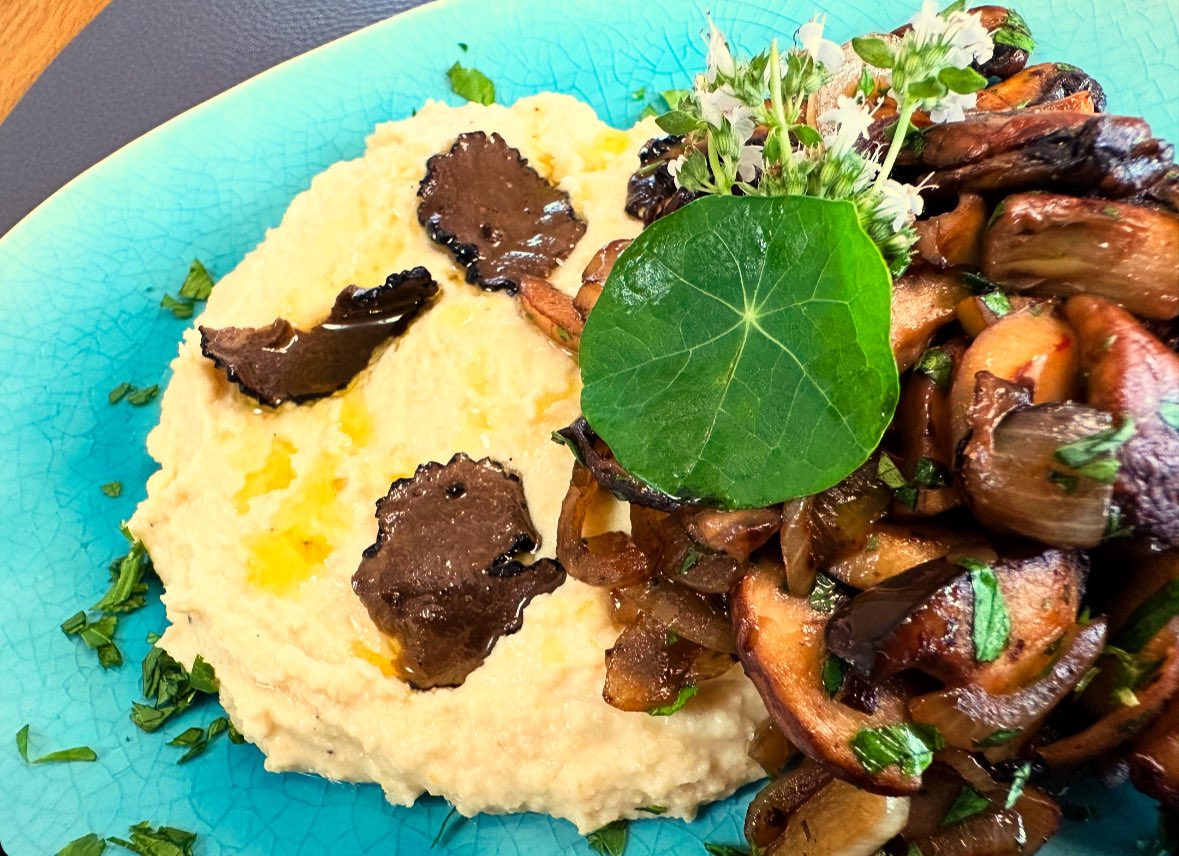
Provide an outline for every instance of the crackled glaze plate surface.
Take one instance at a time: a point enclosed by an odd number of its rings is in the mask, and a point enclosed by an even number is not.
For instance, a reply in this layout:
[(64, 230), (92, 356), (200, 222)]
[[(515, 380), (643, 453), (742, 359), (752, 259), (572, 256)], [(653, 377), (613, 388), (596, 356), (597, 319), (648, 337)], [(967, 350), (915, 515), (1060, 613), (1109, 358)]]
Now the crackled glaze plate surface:
[[(162, 294), (176, 289), (194, 255), (223, 275), (277, 223), (289, 200), (329, 163), (361, 154), (365, 135), (377, 121), (405, 117), (426, 97), (449, 98), (444, 70), (458, 58), (489, 73), (503, 102), (545, 89), (573, 93), (619, 127), (632, 123), (644, 105), (630, 94), (682, 86), (701, 64), (704, 2), (592, 0), (446, 0), (375, 26), (291, 61), (170, 122), (104, 161), (51, 198), (0, 242), (0, 393), (5, 421), (0, 436), (0, 736), (30, 722), (33, 753), (86, 743), (100, 754), (98, 763), (28, 767), (8, 736), (0, 746), (0, 842), (11, 856), (47, 855), (81, 834), (125, 835), (128, 826), (144, 819), (197, 831), (200, 854), (294, 854), (427, 853), (449, 807), (428, 797), (411, 809), (389, 807), (377, 787), (340, 784), (309, 776), (265, 773), (258, 750), (221, 741), (197, 761), (178, 767), (168, 737), (216, 715), (214, 706), (192, 710), (159, 734), (142, 734), (128, 719), (129, 704), (140, 697), (139, 670), (148, 632), (164, 626), (159, 602), (124, 621), (118, 635), (127, 663), (104, 673), (91, 653), (62, 635), (58, 625), (105, 590), (106, 563), (124, 550), (117, 523), (129, 516), (153, 467), (143, 448), (158, 407), (109, 406), (106, 392), (122, 381), (162, 384), (184, 323), (157, 308)], [(1036, 59), (1074, 60), (1106, 85), (1110, 111), (1146, 116), (1159, 136), (1179, 139), (1179, 6), (1172, 0), (1120, 1), (1032, 0), (1019, 5), (1041, 44)], [(772, 3), (712, 0), (712, 14), (738, 47), (759, 47), (775, 35), (788, 37), (813, 12), (826, 11), (830, 36), (839, 40), (904, 21), (916, 2), (840, 3), (824, 0)], [(589, 853), (572, 825), (534, 814), (453, 822), (432, 852), (466, 854)], [(1091, 823), (1069, 825), (1045, 853), (1129, 853), (1154, 830), (1154, 807), (1126, 789), (1110, 793), (1085, 785), (1068, 796), (1098, 813)], [(628, 855), (703, 853), (702, 841), (738, 843), (744, 810), (753, 787), (705, 810), (694, 824), (656, 818), (634, 823)], [(126, 486), (121, 498), (108, 499), (98, 485), (118, 479)]]

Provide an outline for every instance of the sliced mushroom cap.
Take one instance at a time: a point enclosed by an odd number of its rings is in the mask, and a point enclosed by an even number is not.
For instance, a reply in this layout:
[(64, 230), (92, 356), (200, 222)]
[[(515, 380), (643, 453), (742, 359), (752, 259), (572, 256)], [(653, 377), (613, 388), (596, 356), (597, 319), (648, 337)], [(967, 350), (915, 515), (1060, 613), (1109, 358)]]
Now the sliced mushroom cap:
[(1020, 677), (1043, 667), (1041, 653), (1075, 623), (1087, 570), (1085, 555), (1074, 551), (1048, 550), (1041, 553), (1015, 555), (985, 563), (993, 570), (1010, 624), (1009, 634), (997, 656), (984, 663), (973, 638), (976, 599), (970, 563), (938, 559), (890, 578), (844, 602), (836, 609), (826, 627), (827, 647), (861, 673), (880, 681), (908, 668), (920, 669), (953, 687), (973, 682), (986, 689), (1017, 686)]
[(914, 270), (902, 276), (894, 283), (892, 295), (890, 341), (899, 370), (903, 372), (911, 368), (926, 348), (936, 331), (953, 320), (957, 303), (971, 293), (958, 275), (930, 270)]
[(650, 139), (639, 152), (640, 168), (629, 178), (625, 208), (626, 213), (648, 225), (666, 214), (670, 213), (695, 198), (695, 194), (677, 187), (668, 169), (668, 163), (682, 155), (685, 150), (684, 138), (679, 136)]
[(1014, 110), (1058, 100), (1082, 91), (1090, 93), (1095, 112), (1104, 111), (1106, 100), (1104, 91), (1098, 82), (1078, 67), (1064, 63), (1043, 63), (1027, 67), (1016, 74), (979, 92), (976, 107), (982, 111)]
[(617, 259), (630, 244), (631, 239), (621, 239), (610, 242), (600, 249), (587, 265), (582, 275), (582, 285), (573, 300), (574, 306), (584, 320), (588, 317), (601, 293)]
[(416, 689), (458, 685), (483, 662), (501, 636), (513, 633), (522, 625), (524, 608), (537, 595), (555, 590), (566, 576), (558, 563), (544, 558), (526, 567), (521, 558), (536, 548), (538, 536), (529, 516), (520, 479), (489, 458), (476, 461), (459, 452), (446, 464), (421, 464), (412, 478), (397, 480), (377, 505), (378, 539), (366, 552), (352, 580), (354, 589), (379, 629), (396, 640), (401, 650), (400, 668), (406, 680)]
[(827, 616), (811, 607), (807, 600), (784, 593), (780, 585), (782, 573), (763, 563), (743, 579), (732, 595), (731, 607), (737, 635), (738, 652), (745, 671), (758, 690), (770, 714), (785, 736), (805, 754), (829, 768), (835, 775), (875, 793), (901, 795), (914, 792), (920, 787), (920, 775), (909, 775), (893, 765), (871, 775), (858, 760), (851, 743), (862, 729), (880, 728), (905, 722), (904, 700), (892, 685), (882, 685), (874, 714), (865, 714), (832, 698), (823, 686), (822, 673), (828, 656), (823, 634)]
[(637, 546), (629, 535), (619, 531), (611, 531), (588, 537), (582, 535), (590, 508), (601, 488), (587, 469), (575, 460), (569, 488), (563, 501), (558, 522), (556, 554), (558, 559), (573, 578), (588, 585), (612, 588), (634, 585), (648, 578), (654, 570), (653, 559)]
[(1128, 417), (1134, 420), (1134, 435), (1118, 449), (1119, 469), (1114, 498), (1136, 531), (1160, 549), (1179, 549), (1179, 356), (1156, 339), (1129, 313), (1102, 299), (1091, 296), (1080, 296), (1069, 299), (1064, 311), (1079, 336), (1082, 363), (1088, 373), (1088, 404), (1114, 415), (1120, 422)]
[(1179, 695), (1174, 695), (1154, 722), (1134, 740), (1133, 747), (1129, 757), (1130, 777), (1136, 788), (1161, 802), (1164, 806), (1173, 811), (1179, 810)]
[(1087, 625), (1072, 627), (1053, 647), (1057, 652), (1050, 660), (1044, 673), (1028, 683), (1007, 687), (1001, 691), (991, 692), (974, 683), (935, 691), (912, 699), (909, 706), (914, 720), (936, 727), (949, 745), (967, 751), (984, 750), (990, 760), (1008, 759), (1032, 738), (1053, 709), (1073, 693), (1076, 686), (1100, 656), (1107, 636), (1106, 622), (1100, 618)]
[(904, 162), (918, 178), (933, 171), (929, 179), (937, 194), (946, 195), (965, 190), (976, 192), (1045, 189), (1073, 189), (1084, 192), (1097, 192), (1112, 199), (1134, 196), (1159, 181), (1170, 169), (1175, 155), (1172, 145), (1152, 137), (1149, 126), (1142, 119), (1061, 111), (1019, 111), (969, 114), (963, 122), (934, 125), (923, 132), (919, 152), (911, 152)]
[(928, 263), (939, 269), (951, 267), (964, 267), (977, 269), (981, 260), (982, 237), (986, 227), (987, 207), (983, 198), (977, 194), (964, 192), (959, 194), (956, 207), (950, 211), (915, 222), (918, 239), (915, 248), (918, 255)]
[(1169, 319), (1179, 316), (1179, 215), (1133, 204), (1041, 193), (1016, 194), (1003, 201), (985, 233), (983, 271), (988, 278), (1009, 288), (1049, 295), (1094, 294), (1121, 304), (1134, 313), (1151, 318)]
[(636, 622), (624, 628), (613, 647), (605, 652), (605, 666), (606, 672), (603, 697), (607, 703), (620, 710), (649, 713), (676, 703), (684, 692), (690, 692), (702, 682), (724, 673), (733, 663), (733, 657), (705, 649), (676, 635), (664, 625), (647, 615), (640, 615)]
[(567, 193), (556, 187), (530, 167), (519, 151), (511, 147), (498, 135), (477, 131), (461, 134), (448, 152), (432, 156), (427, 162), (427, 172), (419, 188), (418, 218), (433, 240), (447, 247), (461, 266), (465, 267), (467, 280), (489, 290), (501, 289), (515, 292), (523, 276), (546, 277), (571, 253), (587, 228), (573, 210)]
[(845, 552), (824, 569), (828, 575), (856, 589), (867, 589), (912, 568), (946, 556), (953, 551), (968, 553), (988, 547), (985, 536), (977, 531), (932, 521), (912, 521), (908, 522), (880, 522), (872, 531), (867, 542), (861, 549)]
[(200, 328), (202, 352), (248, 395), (275, 408), (286, 401), (298, 402), (323, 397), (345, 387), (368, 364), (375, 349), (384, 341), (401, 335), (437, 293), (437, 284), (423, 266), (388, 276), (384, 284), (368, 290), (350, 286), (339, 293), (327, 320), (304, 332), (283, 319), (276, 319), (270, 326), (259, 328)]
[(724, 553), (741, 562), (748, 560), (751, 554), (777, 533), (782, 524), (782, 508), (776, 507), (728, 511), (713, 509), (705, 509), (683, 513), (684, 522), (688, 533), (695, 542), (714, 551)]
[(956, 449), (969, 430), (971, 408), (976, 399), (976, 387), (980, 373), (986, 372), (1004, 381), (1029, 388), (1034, 404), (1066, 400), (1075, 397), (1079, 383), (1077, 336), (1070, 326), (1049, 312), (1037, 313), (1033, 310), (1024, 310), (1003, 316), (976, 337), (960, 360), (956, 360), (950, 397), (952, 444)]
[(584, 327), (584, 318), (577, 310), (572, 299), (546, 280), (537, 277), (525, 276), (520, 279), (518, 294), (520, 310), (543, 334), (559, 347), (574, 355), (578, 352), (581, 334)]

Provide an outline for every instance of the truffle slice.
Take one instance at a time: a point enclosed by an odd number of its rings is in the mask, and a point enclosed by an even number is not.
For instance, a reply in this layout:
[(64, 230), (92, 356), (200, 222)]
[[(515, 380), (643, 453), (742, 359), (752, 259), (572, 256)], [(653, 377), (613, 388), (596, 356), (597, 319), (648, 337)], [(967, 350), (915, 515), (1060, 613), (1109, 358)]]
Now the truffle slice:
[(367, 365), (375, 348), (385, 340), (402, 334), (439, 289), (427, 269), (420, 266), (388, 277), (385, 284), (365, 290), (350, 285), (339, 294), (326, 321), (304, 332), (281, 318), (262, 328), (200, 328), (202, 352), (247, 394), (264, 403), (275, 407), (286, 401), (303, 401), (323, 397), (343, 388)]
[(508, 146), (499, 135), (480, 131), (461, 134), (448, 153), (433, 155), (427, 162), (427, 173), (420, 184), (418, 218), (432, 239), (446, 246), (465, 269), (467, 280), (489, 290), (506, 290), (514, 294), (523, 276), (547, 277), (572, 251), (587, 228), (573, 210), (567, 195), (531, 168), (517, 150)]
[(529, 516), (520, 479), (489, 458), (475, 461), (459, 452), (445, 465), (433, 461), (419, 466), (413, 477), (393, 482), (387, 496), (377, 502), (378, 539), (365, 553), (352, 585), (377, 627), (401, 644), (401, 672), (414, 689), (459, 685), (489, 655), (499, 637), (516, 632), (522, 624), (524, 609), (534, 596), (555, 590), (565, 579), (565, 572), (555, 560), (541, 559), (526, 567), (519, 555), (536, 549), (538, 535)]

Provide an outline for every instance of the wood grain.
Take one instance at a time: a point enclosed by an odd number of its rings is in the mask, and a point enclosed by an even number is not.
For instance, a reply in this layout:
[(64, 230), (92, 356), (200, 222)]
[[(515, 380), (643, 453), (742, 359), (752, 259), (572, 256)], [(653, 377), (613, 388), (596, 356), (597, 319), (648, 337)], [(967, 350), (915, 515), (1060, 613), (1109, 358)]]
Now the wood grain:
[(108, 4), (111, 0), (0, 0), (0, 122), (4, 119), (32, 84), (70, 40)]

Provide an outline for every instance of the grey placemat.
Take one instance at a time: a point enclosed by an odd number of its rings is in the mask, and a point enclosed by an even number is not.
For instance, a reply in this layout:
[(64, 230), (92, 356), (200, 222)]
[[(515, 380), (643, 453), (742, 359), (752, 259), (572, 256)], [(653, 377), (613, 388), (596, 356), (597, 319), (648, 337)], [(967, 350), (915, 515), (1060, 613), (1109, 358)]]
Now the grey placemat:
[(0, 236), (61, 185), (127, 142), (194, 105), (286, 59), (393, 14), (422, 4), (428, 0), (141, 0), (114, 0), (52, 63), (0, 127)]

